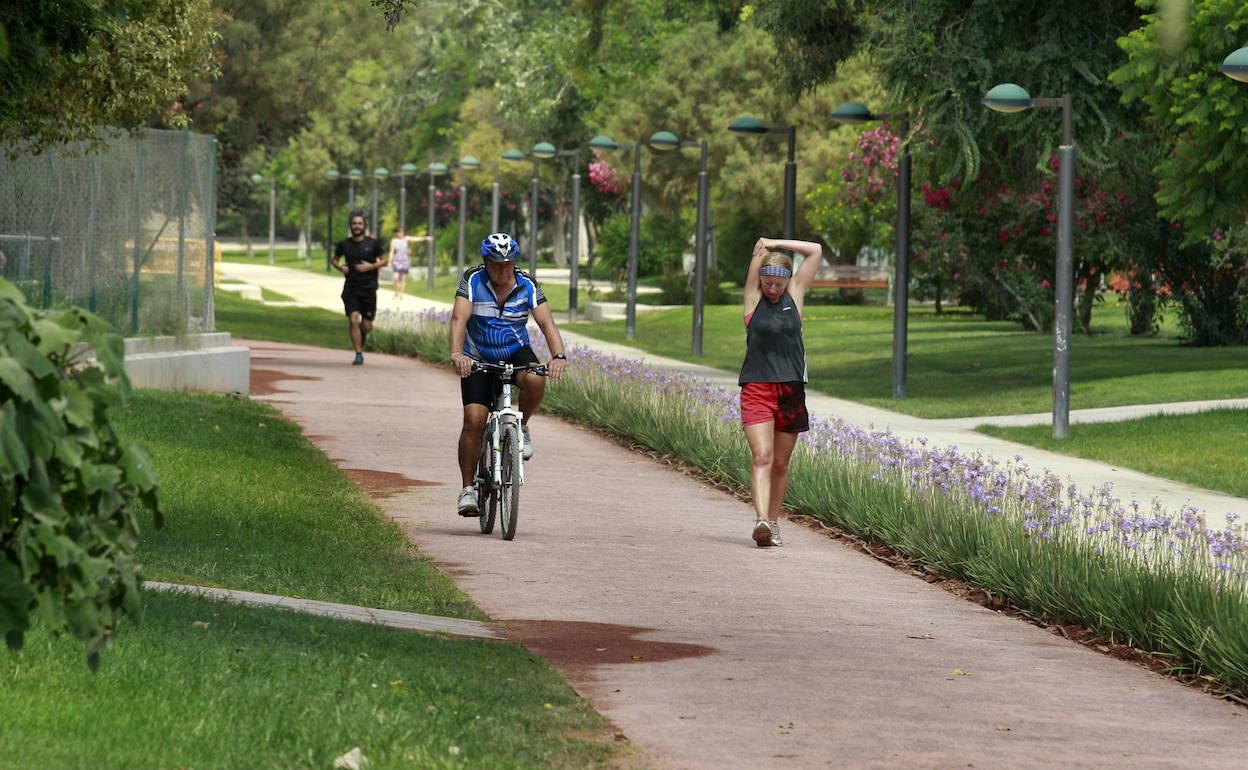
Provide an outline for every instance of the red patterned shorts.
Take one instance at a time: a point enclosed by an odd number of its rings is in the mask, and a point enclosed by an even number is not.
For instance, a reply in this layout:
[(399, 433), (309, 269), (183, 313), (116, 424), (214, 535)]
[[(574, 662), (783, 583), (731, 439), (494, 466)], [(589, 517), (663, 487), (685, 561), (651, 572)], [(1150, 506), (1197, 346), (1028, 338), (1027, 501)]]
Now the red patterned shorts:
[(740, 401), (743, 426), (747, 426), (774, 421), (776, 430), (789, 433), (799, 433), (809, 430), (809, 416), (805, 405), (804, 386), (802, 382), (772, 383), (753, 382), (742, 385)]

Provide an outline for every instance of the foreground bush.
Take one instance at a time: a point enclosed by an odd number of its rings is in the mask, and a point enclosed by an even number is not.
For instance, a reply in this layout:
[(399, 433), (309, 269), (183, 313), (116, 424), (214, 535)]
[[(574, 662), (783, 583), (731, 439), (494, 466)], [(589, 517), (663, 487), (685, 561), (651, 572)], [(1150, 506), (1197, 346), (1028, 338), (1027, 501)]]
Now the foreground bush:
[[(135, 552), (139, 535), (134, 507), (141, 501), (159, 516), (155, 475), (143, 450), (122, 444), (109, 422), (109, 411), (129, 387), (122, 364), (122, 342), (102, 320), (80, 309), (36, 311), (26, 305), (22, 292), (0, 279), (0, 609), (0, 632), (11, 649), (19, 649), (35, 612), (53, 632), (67, 631), (86, 644), (89, 663), (94, 666), (123, 614), (137, 620), (141, 612)], [(87, 361), (92, 350), (96, 361)]]

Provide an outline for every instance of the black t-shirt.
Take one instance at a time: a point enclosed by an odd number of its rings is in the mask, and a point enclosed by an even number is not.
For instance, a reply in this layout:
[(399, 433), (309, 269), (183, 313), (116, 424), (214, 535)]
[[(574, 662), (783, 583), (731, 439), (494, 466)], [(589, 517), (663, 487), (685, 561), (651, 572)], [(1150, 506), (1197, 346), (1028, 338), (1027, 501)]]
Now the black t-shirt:
[(345, 289), (376, 290), (378, 286), (378, 271), (357, 272), (354, 266), (362, 262), (375, 263), (386, 253), (379, 240), (366, 236), (360, 242), (348, 237), (337, 244), (335, 255), (344, 258), (348, 272), (345, 277)]

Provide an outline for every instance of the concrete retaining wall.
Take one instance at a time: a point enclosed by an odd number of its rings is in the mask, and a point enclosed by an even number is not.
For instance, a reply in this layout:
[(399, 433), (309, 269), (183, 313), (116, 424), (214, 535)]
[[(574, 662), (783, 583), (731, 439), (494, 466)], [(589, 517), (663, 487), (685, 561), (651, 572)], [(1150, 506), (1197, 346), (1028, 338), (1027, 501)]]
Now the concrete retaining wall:
[(231, 346), (229, 333), (209, 333), (174, 337), (132, 338), (125, 340), (125, 368), (134, 387), (145, 388), (249, 394), (250, 366), (250, 349)]

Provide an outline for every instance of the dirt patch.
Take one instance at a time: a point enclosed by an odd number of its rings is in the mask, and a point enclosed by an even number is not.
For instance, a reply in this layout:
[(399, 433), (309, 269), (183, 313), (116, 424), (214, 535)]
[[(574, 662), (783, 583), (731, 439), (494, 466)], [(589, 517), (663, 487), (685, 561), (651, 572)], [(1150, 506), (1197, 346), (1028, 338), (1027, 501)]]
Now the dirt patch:
[(457, 562), (439, 561), (434, 563), (440, 572), (456, 578), (469, 577), (475, 574), (470, 569)]
[(250, 371), (250, 393), (254, 396), (264, 396), (292, 392), (292, 391), (276, 387), (275, 383), (282, 381), (321, 381), (321, 377), (298, 375), (271, 369), (253, 368)]
[(590, 670), (595, 666), (605, 664), (651, 663), (705, 656), (717, 651), (713, 648), (697, 644), (644, 640), (635, 637), (654, 629), (589, 622), (537, 620), (515, 620), (503, 622), (509, 637), (519, 641), (536, 654), (557, 666), (572, 678), (584, 681), (589, 678)]
[(435, 482), (412, 479), (398, 473), (365, 469), (355, 469), (343, 468), (346, 475), (372, 498), (384, 499), (409, 489), (423, 487), (442, 486), (441, 482)]

